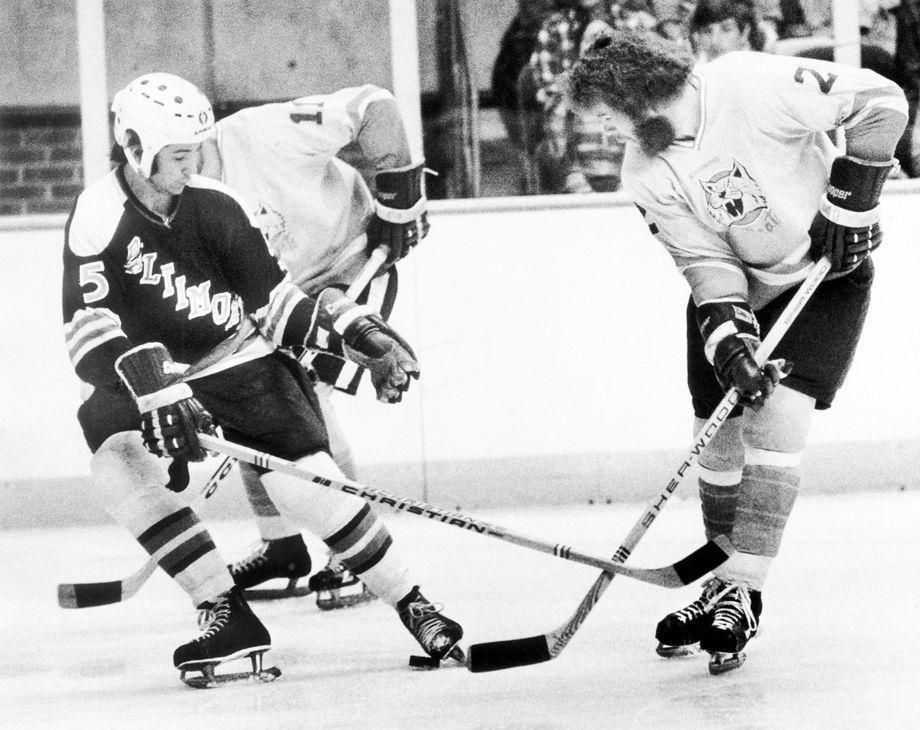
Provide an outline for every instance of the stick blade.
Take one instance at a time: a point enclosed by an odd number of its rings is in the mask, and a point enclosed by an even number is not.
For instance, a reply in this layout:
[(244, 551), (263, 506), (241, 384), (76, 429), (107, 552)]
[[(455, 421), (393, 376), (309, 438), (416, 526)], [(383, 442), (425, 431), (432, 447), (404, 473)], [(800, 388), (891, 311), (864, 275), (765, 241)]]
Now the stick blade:
[(725, 562), (734, 553), (734, 549), (724, 535), (719, 535), (673, 565), (674, 569), (684, 585), (694, 582)]
[(526, 638), (474, 644), (469, 647), (467, 666), (471, 672), (478, 673), (531, 665), (547, 661), (553, 658), (550, 652), (546, 635), (540, 635)]
[(122, 594), (123, 582), (122, 580), (95, 583), (75, 584), (58, 584), (58, 605), (63, 608), (82, 608), (106, 605), (120, 602), (123, 598)]

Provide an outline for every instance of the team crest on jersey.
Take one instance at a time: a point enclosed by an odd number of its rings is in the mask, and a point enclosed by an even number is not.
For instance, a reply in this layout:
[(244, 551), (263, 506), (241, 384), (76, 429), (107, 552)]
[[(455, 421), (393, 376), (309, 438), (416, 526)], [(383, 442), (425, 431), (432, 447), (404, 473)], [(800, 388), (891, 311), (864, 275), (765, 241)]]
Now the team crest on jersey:
[(127, 246), (126, 261), (124, 269), (126, 273), (136, 275), (141, 273), (143, 269), (143, 260), (142, 253), (144, 245), (139, 236), (134, 236)]
[(270, 246), (273, 250), (278, 251), (279, 245), (285, 236), (286, 230), (285, 218), (268, 204), (264, 202), (260, 202), (259, 206), (254, 215), (256, 222)]
[(768, 208), (766, 198), (758, 184), (743, 165), (736, 160), (732, 160), (731, 169), (718, 171), (706, 180), (699, 180), (704, 191), (709, 214), (720, 224), (726, 226), (749, 226), (759, 219)]

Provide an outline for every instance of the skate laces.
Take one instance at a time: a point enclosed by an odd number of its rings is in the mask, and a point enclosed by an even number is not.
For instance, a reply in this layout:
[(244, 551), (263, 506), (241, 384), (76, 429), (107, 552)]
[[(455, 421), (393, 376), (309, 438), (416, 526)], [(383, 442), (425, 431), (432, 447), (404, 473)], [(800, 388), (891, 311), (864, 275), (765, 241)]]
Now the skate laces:
[(342, 562), (336, 560), (331, 556), (327, 564), (319, 573), (324, 574), (330, 577), (343, 577), (347, 570), (345, 566)]
[(230, 566), (230, 573), (235, 576), (239, 573), (242, 573), (252, 568), (261, 566), (267, 562), (267, 554), (269, 547), (269, 541), (264, 541), (253, 545), (254, 550), (251, 554)]
[(411, 602), (403, 609), (404, 619), (409, 629), (416, 637), (419, 642), (426, 646), (430, 646), (447, 624), (439, 612), (442, 607), (424, 600)]
[(746, 630), (750, 631), (756, 628), (757, 622), (751, 603), (750, 590), (746, 585), (739, 583), (726, 583), (713, 600), (717, 603), (712, 625), (716, 628), (731, 630), (740, 619), (744, 619), (748, 625)]
[(676, 611), (674, 615), (682, 622), (688, 623), (710, 612), (721, 594), (721, 589), (724, 585), (718, 578), (713, 577), (703, 584), (703, 591), (700, 597), (684, 608)]
[(211, 637), (226, 624), (230, 616), (231, 611), (229, 597), (224, 596), (220, 598), (216, 603), (200, 609), (198, 615), (198, 626), (202, 634), (193, 641), (197, 642), (202, 641)]

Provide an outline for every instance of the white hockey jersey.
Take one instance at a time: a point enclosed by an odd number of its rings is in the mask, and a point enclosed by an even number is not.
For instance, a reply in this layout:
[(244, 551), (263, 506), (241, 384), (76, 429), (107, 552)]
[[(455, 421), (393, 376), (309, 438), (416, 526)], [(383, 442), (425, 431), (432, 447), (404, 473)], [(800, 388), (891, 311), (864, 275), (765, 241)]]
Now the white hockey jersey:
[(870, 71), (807, 59), (746, 52), (728, 54), (694, 70), (693, 83), (698, 89), (701, 114), (695, 139), (672, 143), (664, 153), (649, 158), (636, 145), (628, 144), (623, 171), (624, 187), (642, 212), (651, 232), (663, 243), (690, 284), (696, 302), (732, 295), (745, 297), (756, 310), (807, 276), (810, 267), (808, 230), (825, 191), (832, 159), (838, 154), (826, 132), (840, 127), (864, 140), (867, 127), (880, 128), (880, 159), (890, 154), (897, 140), (884, 138), (887, 130), (899, 125), (877, 124), (886, 115), (907, 113), (902, 91), (892, 82)]
[[(391, 93), (374, 85), (343, 89), (328, 95), (309, 96), (282, 103), (272, 103), (244, 109), (217, 123), (217, 140), (222, 162), (222, 179), (248, 202), (271, 248), (301, 290), (312, 291), (331, 283), (352, 281), (366, 260), (364, 230), (373, 211), (373, 197), (359, 171), (336, 157), (337, 152), (358, 139), (370, 103), (393, 98)], [(408, 148), (402, 128), (380, 136), (403, 148), (408, 163)]]

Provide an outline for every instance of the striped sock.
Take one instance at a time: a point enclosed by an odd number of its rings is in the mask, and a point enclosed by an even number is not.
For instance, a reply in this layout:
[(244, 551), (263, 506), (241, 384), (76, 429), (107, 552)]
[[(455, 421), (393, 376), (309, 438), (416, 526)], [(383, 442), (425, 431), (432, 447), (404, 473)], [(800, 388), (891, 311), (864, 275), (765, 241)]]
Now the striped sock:
[(252, 465), (240, 463), (240, 471), (247, 498), (255, 516), (256, 521), (260, 536), (264, 540), (275, 540), (299, 534), (299, 528), (283, 516), (270, 498), (256, 469)]
[(731, 535), (735, 517), (736, 506), (742, 477), (742, 470), (716, 471), (701, 466), (699, 472), (699, 491), (706, 537), (709, 541), (718, 535)]
[(372, 592), (386, 602), (393, 605), (410, 591), (413, 585), (405, 565), (392, 549), (392, 537), (383, 523), (366, 503), (362, 508), (347, 524), (323, 540), (347, 569), (360, 577)]
[(138, 535), (137, 539), (147, 552), (156, 559), (161, 568), (189, 594), (196, 606), (210, 600), (232, 588), (233, 583), (209, 533), (201, 524), (196, 514), (189, 507), (183, 507), (159, 520)]
[(743, 472), (741, 488), (738, 499), (734, 529), (732, 533), (732, 543), (740, 551), (751, 554), (772, 557), (777, 555), (786, 523), (794, 505), (800, 483), (799, 454), (789, 454), (758, 449), (747, 449), (747, 462)]

